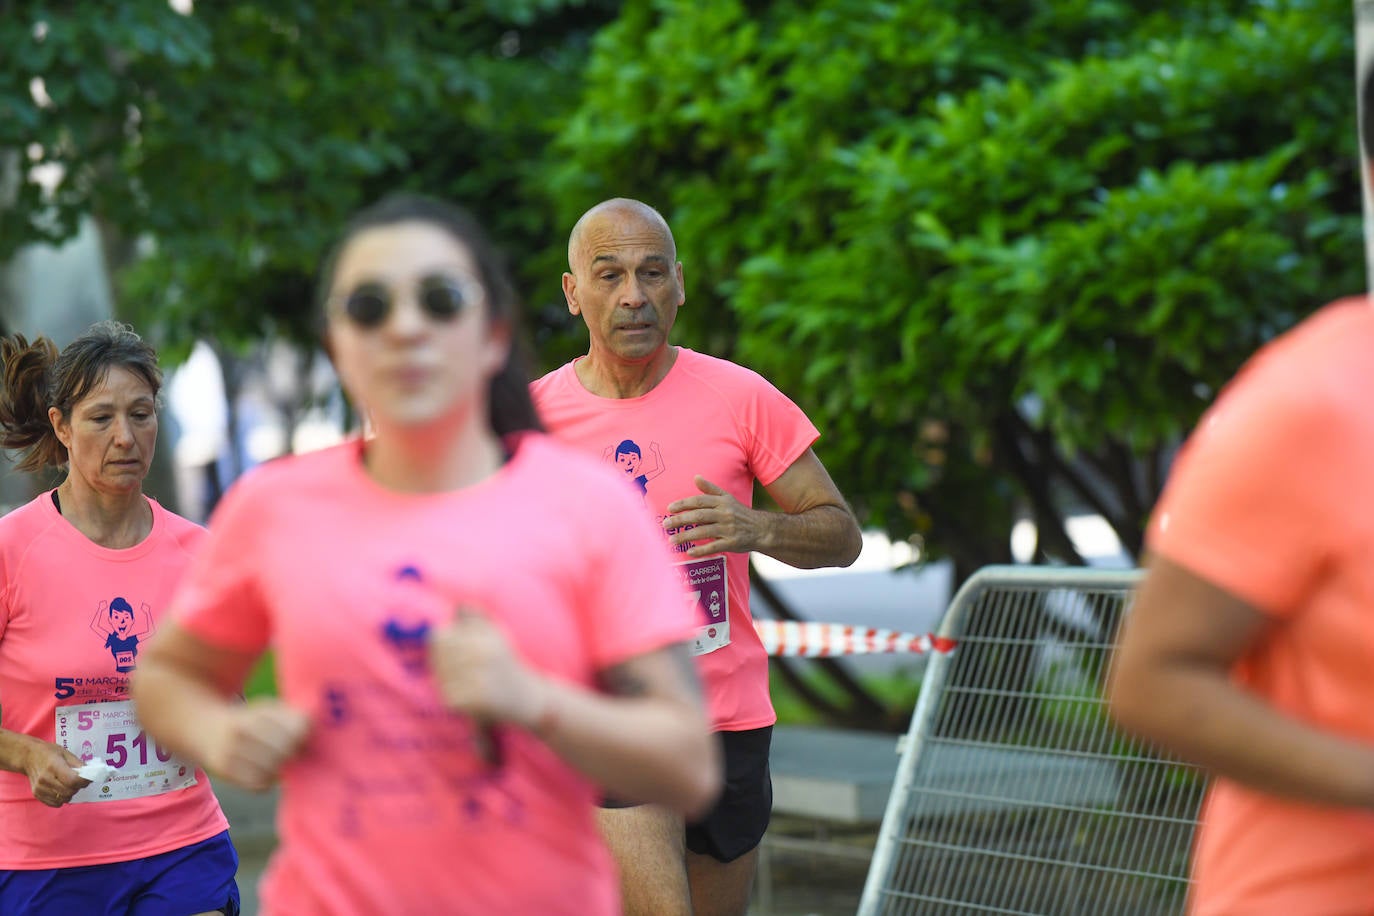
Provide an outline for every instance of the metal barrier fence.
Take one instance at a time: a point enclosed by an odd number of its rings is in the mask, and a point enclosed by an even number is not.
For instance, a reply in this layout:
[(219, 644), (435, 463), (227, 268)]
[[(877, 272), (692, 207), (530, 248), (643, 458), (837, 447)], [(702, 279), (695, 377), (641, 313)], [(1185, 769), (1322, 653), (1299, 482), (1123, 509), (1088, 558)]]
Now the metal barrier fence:
[(1141, 572), (1007, 566), (982, 569), (958, 591), (943, 619), (939, 635), (958, 640), (954, 653), (930, 658), (863, 892), (859, 916), (934, 914), (1076, 914), (1138, 916), (1181, 913), (1187, 889), (1188, 857), (1204, 782), (1199, 772), (1120, 734), (1107, 719), (1103, 691), (1119, 621), (1126, 611)]

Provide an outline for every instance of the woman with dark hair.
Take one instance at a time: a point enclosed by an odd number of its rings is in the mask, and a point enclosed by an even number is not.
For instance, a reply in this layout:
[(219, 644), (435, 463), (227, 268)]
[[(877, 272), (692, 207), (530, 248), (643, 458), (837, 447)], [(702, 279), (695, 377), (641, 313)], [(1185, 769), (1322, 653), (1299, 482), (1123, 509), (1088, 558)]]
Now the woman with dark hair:
[[(238, 908), (237, 861), (224, 816), (204, 774), (148, 739), (134, 715), (127, 685), (140, 651), (139, 636), (151, 633), (205, 531), (143, 495), (142, 486), (154, 454), (161, 375), (153, 349), (126, 325), (102, 321), (60, 352), (42, 336), (31, 343), (19, 335), (1, 340), (0, 447), (21, 452), (20, 469), (66, 468), (61, 484), (0, 519), (0, 822), (0, 912), (39, 915), (236, 913)], [(143, 615), (138, 625), (128, 596), (136, 599)]]
[[(233, 486), (211, 520), (210, 538), (134, 679), (140, 714), (157, 739), (238, 785), (258, 790), (282, 779), (278, 847), (260, 893), (270, 911), (345, 914), (473, 913), (618, 914), (615, 868), (594, 827), (594, 802), (604, 790), (694, 813), (710, 803), (719, 787), (719, 761), (684, 644), (695, 625), (659, 536), (622, 483), (596, 462), (564, 448), (540, 433), (516, 343), (520, 330), (511, 285), (479, 227), (462, 211), (430, 199), (399, 195), (359, 213), (323, 264), (318, 295), (328, 348), (345, 390), (368, 418), (370, 436), (260, 467)], [(233, 697), (258, 657), (273, 647), (281, 698), (240, 704)]]

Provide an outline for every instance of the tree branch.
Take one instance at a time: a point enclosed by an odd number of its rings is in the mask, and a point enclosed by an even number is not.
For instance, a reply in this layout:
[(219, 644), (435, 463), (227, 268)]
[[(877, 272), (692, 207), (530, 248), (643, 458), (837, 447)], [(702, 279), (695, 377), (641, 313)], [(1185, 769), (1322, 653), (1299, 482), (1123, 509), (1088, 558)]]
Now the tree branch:
[(1120, 494), (1123, 517), (1113, 525), (1122, 544), (1133, 557), (1139, 557), (1142, 545), (1143, 521), (1146, 511), (1139, 489), (1135, 459), (1119, 441), (1109, 440), (1106, 444), (1106, 460), (1099, 468)]
[(1004, 454), (1030, 500), (1038, 528), (1045, 534), (1045, 538), (1071, 562), (1077, 565), (1088, 565), (1076, 547), (1065, 528), (1062, 514), (1056, 506), (1045, 483), (1048, 475), (1038, 472), (1031, 457), (1024, 451), (1013, 414), (1004, 412), (995, 422), (994, 427)]
[[(1120, 538), (1129, 525), (1094, 489), (1074, 466), (1057, 453), (1051, 437), (1046, 433), (1032, 429), (1019, 414), (1013, 412), (1010, 416), (1011, 422), (1036, 444), (1049, 470), (1045, 476), (1056, 475), (1062, 479), (1077, 496), (1106, 520)], [(1131, 539), (1122, 537), (1123, 546)]]

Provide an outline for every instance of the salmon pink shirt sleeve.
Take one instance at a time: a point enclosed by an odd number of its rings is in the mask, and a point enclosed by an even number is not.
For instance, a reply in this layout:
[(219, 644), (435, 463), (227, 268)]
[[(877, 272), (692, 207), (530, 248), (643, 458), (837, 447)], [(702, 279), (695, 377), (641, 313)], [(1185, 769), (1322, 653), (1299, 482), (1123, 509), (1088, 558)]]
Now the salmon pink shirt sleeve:
[(795, 403), (760, 375), (739, 367), (732, 367), (741, 375), (747, 374), (749, 384), (739, 384), (721, 392), (734, 407), (738, 437), (745, 447), (754, 476), (765, 488), (773, 483), (819, 439), (819, 432), (806, 415)]
[(1203, 419), (1176, 461), (1147, 533), (1147, 547), (1255, 607), (1275, 616), (1289, 616), (1298, 610), (1333, 552), (1332, 535), (1341, 531), (1342, 498), (1338, 467), (1341, 451), (1332, 437), (1342, 427), (1328, 404), (1293, 390), (1290, 373), (1262, 353), (1228, 388)]
[(260, 566), (256, 554), (261, 535), (259, 528), (261, 514), (253, 511), (254, 472), (236, 482), (224, 496), (209, 520), (209, 533), (175, 599), (173, 612), (178, 622), (195, 636), (207, 642), (240, 651), (257, 653), (266, 650), (271, 634), (268, 606), (262, 598), (255, 572)]

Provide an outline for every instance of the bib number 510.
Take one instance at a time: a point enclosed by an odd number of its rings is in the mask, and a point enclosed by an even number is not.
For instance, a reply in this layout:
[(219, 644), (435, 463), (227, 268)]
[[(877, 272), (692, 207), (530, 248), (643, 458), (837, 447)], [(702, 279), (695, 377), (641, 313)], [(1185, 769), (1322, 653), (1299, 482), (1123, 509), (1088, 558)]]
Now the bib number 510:
[[(107, 736), (106, 758), (105, 763), (117, 769), (121, 769), (130, 761), (130, 751), (137, 751), (139, 765), (149, 764), (148, 749), (149, 743), (145, 733), (141, 730), (130, 741), (125, 733), (112, 733)], [(171, 759), (172, 754), (154, 742), (153, 752), (157, 760), (165, 763)]]

